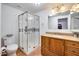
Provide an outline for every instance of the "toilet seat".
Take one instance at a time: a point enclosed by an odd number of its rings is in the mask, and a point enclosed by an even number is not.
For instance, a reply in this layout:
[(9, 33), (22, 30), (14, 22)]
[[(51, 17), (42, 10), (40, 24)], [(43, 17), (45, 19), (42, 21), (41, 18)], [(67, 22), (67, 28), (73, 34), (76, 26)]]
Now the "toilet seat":
[(18, 46), (17, 44), (10, 44), (12, 45), (7, 45), (7, 50), (15, 50), (19, 47)]

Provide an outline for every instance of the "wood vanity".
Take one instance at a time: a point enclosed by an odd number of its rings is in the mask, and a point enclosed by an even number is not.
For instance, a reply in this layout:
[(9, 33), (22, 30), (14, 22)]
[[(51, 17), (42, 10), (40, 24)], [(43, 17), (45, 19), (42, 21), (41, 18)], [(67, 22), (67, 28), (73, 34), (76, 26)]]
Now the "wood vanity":
[(41, 36), (41, 52), (43, 56), (79, 56), (79, 38), (76, 38), (72, 36), (58, 35), (49, 34), (45, 34)]

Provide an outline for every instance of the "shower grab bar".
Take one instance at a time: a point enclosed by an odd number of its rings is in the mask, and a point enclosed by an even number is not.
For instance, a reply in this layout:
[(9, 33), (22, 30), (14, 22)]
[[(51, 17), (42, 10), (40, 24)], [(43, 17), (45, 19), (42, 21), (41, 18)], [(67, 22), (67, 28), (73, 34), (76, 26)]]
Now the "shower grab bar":
[(31, 28), (29, 29), (25, 29), (25, 32), (30, 31), (34, 31), (32, 32), (38, 31), (40, 30), (35, 28)]
[[(25, 32), (31, 31), (36, 32), (34, 31), (39, 31), (39, 29), (32, 28), (30, 29), (24, 29)], [(19, 32), (23, 32), (23, 29), (19, 29)]]

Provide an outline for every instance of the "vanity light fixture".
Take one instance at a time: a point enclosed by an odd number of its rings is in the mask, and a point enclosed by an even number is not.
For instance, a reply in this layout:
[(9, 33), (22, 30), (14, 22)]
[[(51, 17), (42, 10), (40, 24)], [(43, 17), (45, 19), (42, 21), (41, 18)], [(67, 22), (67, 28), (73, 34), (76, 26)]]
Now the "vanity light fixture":
[(54, 14), (58, 13), (57, 8), (55, 8), (53, 9), (52, 7), (51, 12), (49, 16), (56, 15)]
[(59, 13), (60, 12), (62, 12), (67, 11), (67, 7), (63, 5), (60, 7)]
[(54, 15), (56, 14), (56, 10), (52, 9), (51, 11), (53, 16)]
[(74, 4), (71, 9), (71, 11), (75, 12), (79, 12), (79, 4)]
[(52, 15), (56, 15), (54, 14), (63, 12), (67, 11), (70, 11), (71, 14), (75, 12), (79, 12), (79, 3), (75, 3), (77, 4), (73, 4), (72, 6), (67, 6), (63, 4), (60, 4), (56, 5), (53, 9), (52, 7), (51, 13), (52, 11)]
[(76, 7), (76, 12), (79, 12), (79, 4), (77, 4)]
[(54, 15), (59, 12), (60, 6), (61, 5), (57, 5), (53, 8), (52, 9), (51, 11), (52, 13)]

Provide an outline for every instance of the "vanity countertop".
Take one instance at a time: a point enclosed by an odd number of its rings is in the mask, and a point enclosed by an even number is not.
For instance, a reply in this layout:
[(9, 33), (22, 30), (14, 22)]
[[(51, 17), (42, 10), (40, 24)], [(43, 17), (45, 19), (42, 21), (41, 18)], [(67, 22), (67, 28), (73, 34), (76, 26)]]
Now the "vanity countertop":
[(73, 36), (73, 33), (71, 32), (45, 32), (48, 34), (55, 34), (64, 35)]
[(79, 38), (78, 38), (71, 36), (61, 35), (49, 34), (42, 34), (44, 35), (40, 35), (43, 36), (50, 37), (58, 39), (70, 40), (74, 41), (79, 42)]

